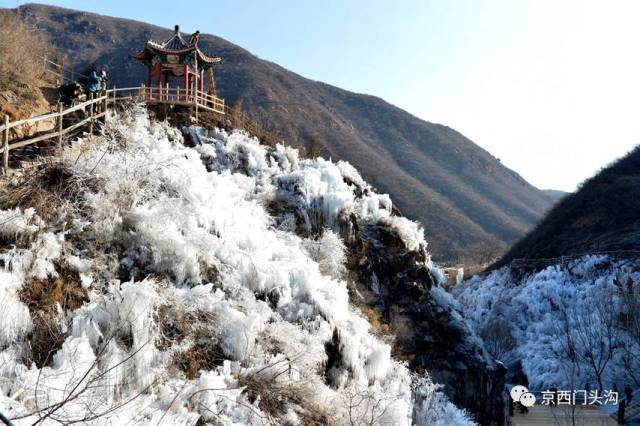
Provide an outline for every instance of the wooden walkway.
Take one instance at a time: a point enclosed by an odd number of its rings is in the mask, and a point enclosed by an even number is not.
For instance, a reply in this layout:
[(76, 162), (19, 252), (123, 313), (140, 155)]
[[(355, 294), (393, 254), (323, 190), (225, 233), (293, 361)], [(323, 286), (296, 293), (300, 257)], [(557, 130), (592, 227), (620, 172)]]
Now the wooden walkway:
[[(147, 87), (143, 86), (138, 87), (122, 88), (115, 88), (103, 91), (101, 95), (65, 109), (59, 103), (57, 111), (26, 119), (10, 122), (8, 116), (4, 116), (4, 122), (0, 122), (0, 152), (2, 160), (0, 165), (5, 173), (9, 171), (9, 159), (10, 151), (48, 140), (55, 140), (60, 147), (64, 136), (65, 135), (84, 126), (89, 126), (92, 134), (94, 123), (98, 120), (104, 121), (108, 109), (113, 108), (120, 101), (127, 100), (152, 104), (164, 104), (188, 106), (194, 108), (196, 121), (198, 120), (198, 111), (203, 110), (213, 112), (220, 115), (224, 115), (228, 109), (223, 100), (204, 92), (198, 91), (186, 91), (180, 88), (160, 87)], [(29, 138), (18, 140), (15, 136), (16, 130), (36, 124), (50, 122), (52, 130)], [(64, 116), (80, 111), (87, 113), (85, 117), (69, 126), (64, 128)]]
[(575, 423), (573, 422), (571, 410), (573, 408), (569, 406), (551, 406), (537, 405), (528, 409), (530, 413), (522, 414), (516, 409), (515, 415), (511, 418), (512, 425), (517, 426), (551, 426), (555, 425), (560, 426), (614, 426), (618, 423), (603, 411), (593, 406), (583, 406), (579, 405), (575, 406)]

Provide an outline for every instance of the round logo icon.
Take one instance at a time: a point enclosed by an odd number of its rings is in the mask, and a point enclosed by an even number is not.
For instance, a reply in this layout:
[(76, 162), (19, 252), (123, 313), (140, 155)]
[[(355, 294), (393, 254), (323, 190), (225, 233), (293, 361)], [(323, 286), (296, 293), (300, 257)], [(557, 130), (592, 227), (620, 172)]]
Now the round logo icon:
[(519, 401), (523, 406), (528, 407), (532, 407), (535, 405), (536, 399), (535, 395), (529, 392), (526, 392), (520, 396), (520, 400)]
[(528, 389), (524, 386), (519, 385), (515, 386), (511, 389), (510, 394), (511, 397), (514, 402), (519, 402), (522, 395), (526, 393), (528, 393)]

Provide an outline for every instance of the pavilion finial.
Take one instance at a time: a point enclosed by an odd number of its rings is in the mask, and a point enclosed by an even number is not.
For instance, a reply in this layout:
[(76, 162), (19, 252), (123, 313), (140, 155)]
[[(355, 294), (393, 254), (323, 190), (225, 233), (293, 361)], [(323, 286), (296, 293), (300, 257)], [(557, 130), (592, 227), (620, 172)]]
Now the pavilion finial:
[(175, 26), (175, 33), (179, 33), (180, 29), (180, 27), (177, 23)]

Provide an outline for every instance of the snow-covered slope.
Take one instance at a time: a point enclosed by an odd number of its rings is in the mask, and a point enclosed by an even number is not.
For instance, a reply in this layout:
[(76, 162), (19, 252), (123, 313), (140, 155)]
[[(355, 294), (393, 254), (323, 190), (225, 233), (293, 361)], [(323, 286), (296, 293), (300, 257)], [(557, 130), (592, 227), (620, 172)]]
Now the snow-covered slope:
[(483, 276), (476, 276), (455, 289), (456, 296), (479, 334), (484, 335), (486, 347), (505, 363), (513, 365), (514, 361), (521, 360), (522, 368), (530, 383), (530, 389), (600, 389), (608, 390), (640, 387), (640, 291), (640, 261), (613, 259), (603, 256), (584, 256), (584, 257), (533, 272), (505, 267)]
[[(78, 140), (62, 151), (54, 166), (63, 181), (47, 221), (30, 209), (0, 210), (0, 298), (4, 312), (0, 318), (0, 411), (20, 424), (29, 424), (44, 416), (47, 423), (80, 421), (98, 424), (266, 424), (330, 423), (335, 424), (469, 424), (468, 416), (450, 403), (428, 377), (411, 374), (406, 365), (391, 358), (391, 346), (374, 335), (368, 322), (350, 303), (344, 274), (345, 248), (333, 221), (340, 214), (354, 215), (359, 221), (383, 223), (400, 237), (408, 249), (427, 246), (418, 225), (394, 214), (389, 196), (376, 194), (350, 165), (321, 160), (300, 160), (296, 151), (282, 146), (269, 150), (243, 133), (189, 128), (190, 139), (200, 142), (193, 148), (184, 146), (182, 132), (165, 124), (150, 121), (144, 109), (138, 108), (124, 116), (112, 118), (110, 131), (103, 138)], [(322, 226), (321, 238), (304, 238), (295, 230)], [(423, 266), (439, 275), (427, 257)]]

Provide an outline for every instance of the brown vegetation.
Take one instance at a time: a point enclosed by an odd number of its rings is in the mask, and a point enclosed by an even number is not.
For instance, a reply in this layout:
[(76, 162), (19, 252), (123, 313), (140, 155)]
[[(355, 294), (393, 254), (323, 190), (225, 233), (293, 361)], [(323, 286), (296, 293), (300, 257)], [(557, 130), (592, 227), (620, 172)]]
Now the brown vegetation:
[(183, 371), (188, 379), (194, 379), (201, 370), (213, 370), (217, 366), (222, 365), (223, 360), (225, 359), (224, 354), (217, 340), (213, 335), (201, 337), (197, 342), (187, 349), (176, 354), (174, 358), (175, 365), (182, 371)]
[(212, 330), (212, 326), (216, 320), (210, 315), (186, 310), (183, 305), (165, 304), (157, 308), (154, 318), (160, 329), (160, 336), (155, 343), (156, 347), (161, 350), (166, 350), (185, 341), (189, 337), (194, 343), (183, 350), (175, 354), (173, 360), (176, 367), (185, 373), (186, 377), (190, 379), (196, 378), (201, 370), (210, 370), (222, 364), (224, 354)]
[(0, 115), (8, 114), (11, 119), (23, 118), (29, 115), (32, 109), (42, 102), (43, 97), (39, 87), (45, 74), (44, 57), (49, 51), (49, 43), (44, 35), (22, 21), (18, 15), (9, 10), (0, 10), (0, 61)]
[(157, 349), (165, 350), (175, 343), (180, 343), (187, 336), (192, 333), (194, 324), (193, 323), (194, 318), (190, 313), (186, 313), (183, 309), (178, 309), (173, 305), (160, 305), (155, 312), (154, 319), (160, 328), (160, 338), (155, 342)]
[(42, 78), (44, 74), (43, 58), (49, 51), (47, 39), (44, 35), (25, 23), (14, 12), (7, 10), (0, 10), (0, 38), (2, 42), (0, 46), (0, 75), (5, 78), (24, 83), (37, 84)]
[(34, 279), (27, 282), (20, 290), (19, 294), (20, 300), (28, 306), (31, 311), (41, 311), (54, 309), (55, 305), (59, 304), (64, 311), (78, 309), (84, 302), (88, 301), (87, 292), (80, 284), (80, 279), (78, 273), (65, 266), (58, 265), (57, 270), (57, 278), (50, 277), (42, 280), (38, 279)]
[(31, 279), (24, 284), (18, 294), (19, 298), (29, 309), (34, 327), (29, 337), (29, 358), (40, 368), (49, 363), (53, 354), (61, 347), (65, 339), (62, 325), (59, 318), (58, 305), (63, 311), (79, 309), (88, 299), (87, 291), (80, 285), (80, 279), (78, 273), (65, 265), (56, 264), (57, 277), (49, 277), (45, 279)]
[(45, 220), (49, 220), (56, 216), (58, 208), (64, 203), (64, 199), (75, 198), (79, 192), (73, 182), (71, 172), (58, 161), (46, 161), (33, 168), (27, 169), (13, 180), (5, 180), (0, 183), (0, 208), (5, 209), (21, 208), (22, 209), (33, 208), (39, 216)]
[(313, 401), (313, 390), (307, 388), (304, 384), (287, 382), (283, 383), (278, 380), (278, 375), (264, 374), (250, 374), (248, 375), (241, 375), (238, 379), (239, 385), (245, 387), (244, 391), (247, 395), (250, 402), (254, 403), (258, 400), (258, 406), (262, 411), (275, 417), (279, 417), (285, 414), (288, 406), (294, 405), (300, 408), (300, 412), (296, 410), (301, 420), (301, 424), (308, 425), (322, 425), (331, 424), (329, 415), (323, 408), (308, 402)]
[(383, 322), (380, 312), (373, 308), (367, 307), (362, 310), (363, 314), (370, 324), (374, 332), (379, 335), (381, 334), (386, 335), (390, 333), (389, 325)]

